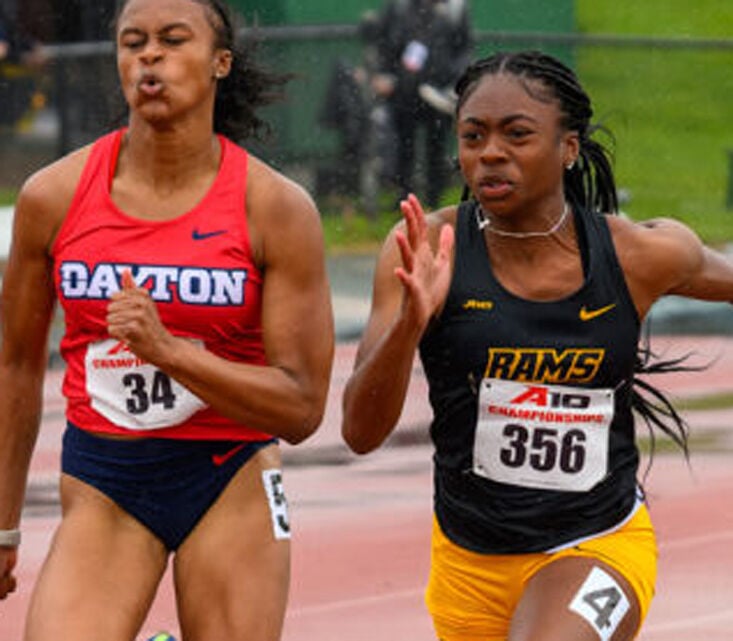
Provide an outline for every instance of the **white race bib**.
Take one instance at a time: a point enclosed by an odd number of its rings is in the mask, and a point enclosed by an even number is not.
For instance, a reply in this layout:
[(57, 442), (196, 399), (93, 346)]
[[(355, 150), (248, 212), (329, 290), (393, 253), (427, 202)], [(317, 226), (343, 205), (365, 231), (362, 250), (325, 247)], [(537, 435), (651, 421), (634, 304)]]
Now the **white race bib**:
[(609, 389), (593, 389), (489, 379), (482, 379), (479, 395), (479, 405), (473, 456), (473, 471), (477, 474), (498, 482), (525, 487), (566, 491), (587, 491), (606, 476), (608, 467), (608, 450), (610, 426), (614, 409), (614, 392)]
[(114, 424), (133, 430), (152, 430), (169, 427), (182, 423), (196, 412), (206, 407), (205, 403), (186, 388), (154, 366), (138, 358), (121, 342), (114, 339), (108, 339), (89, 344), (85, 357), (86, 389), (91, 401), (91, 407)]

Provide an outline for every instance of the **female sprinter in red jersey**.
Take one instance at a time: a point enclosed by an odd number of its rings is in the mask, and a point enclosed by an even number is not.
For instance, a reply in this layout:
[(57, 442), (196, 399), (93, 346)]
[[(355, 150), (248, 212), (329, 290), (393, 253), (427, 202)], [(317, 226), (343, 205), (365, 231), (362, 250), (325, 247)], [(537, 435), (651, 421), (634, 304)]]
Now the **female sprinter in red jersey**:
[(48, 333), (56, 300), (63, 308), (66, 330), (60, 348), (66, 363), (67, 428), (63, 444), (61, 490), (63, 517), (34, 591), (26, 626), (26, 640), (131, 641), (141, 628), (171, 554), (182, 638), (274, 641), (280, 637), (289, 586), (289, 526), (277, 440), (298, 443), (315, 431), (324, 412), (333, 351), (333, 324), (319, 215), (307, 192), (233, 142), (255, 134), (264, 124), (255, 114), (284, 80), (255, 67), (249, 52), (238, 47), (228, 9), (221, 0), (127, 0), (121, 3), (115, 26), (119, 78), (129, 109), (129, 124), (37, 172), (23, 187), (17, 203), (12, 248), (3, 288), (3, 323), (0, 381), (0, 598), (13, 590), (19, 523), (29, 462), (38, 432)]
[(613, 173), (605, 151), (593, 138), (591, 101), (570, 68), (551, 56), (532, 51), (495, 54), (470, 66), (456, 85), (458, 153), (468, 199), (426, 216), (414, 196), (402, 203), (405, 222), (388, 237), (376, 270), (372, 311), (344, 397), (344, 438), (357, 453), (378, 447), (396, 425), (403, 404), (415, 352), (419, 351), (429, 386), (434, 418), (430, 432), (435, 446), (432, 563), (426, 601), (441, 641), (630, 641), (638, 632), (655, 590), (657, 546), (640, 484), (633, 409), (686, 445), (681, 423), (666, 425), (644, 400), (637, 376), (646, 354), (639, 344), (640, 325), (655, 300), (669, 293), (701, 299), (733, 301), (733, 264), (703, 245), (689, 228), (671, 219), (635, 223), (618, 215)]

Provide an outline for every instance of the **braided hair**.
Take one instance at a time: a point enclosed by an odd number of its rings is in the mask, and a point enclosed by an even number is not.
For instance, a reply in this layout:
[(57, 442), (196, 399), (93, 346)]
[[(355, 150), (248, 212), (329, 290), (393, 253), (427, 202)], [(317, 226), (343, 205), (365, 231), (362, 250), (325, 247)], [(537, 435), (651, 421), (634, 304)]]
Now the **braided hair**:
[[(271, 72), (255, 64), (255, 56), (258, 43), (254, 39), (243, 42), (237, 36), (234, 19), (230, 9), (225, 0), (189, 0), (203, 6), (208, 20), (215, 34), (214, 46), (218, 49), (226, 49), (232, 52), (231, 72), (224, 78), (218, 80), (214, 109), (214, 131), (238, 142), (243, 142), (251, 137), (262, 138), (271, 132), (271, 126), (258, 116), (256, 112), (261, 107), (268, 105), (282, 97), (282, 87), (291, 79), (291, 75)], [(122, 12), (130, 0), (118, 0), (117, 10), (111, 26), (116, 27)]]
[[(591, 101), (574, 72), (558, 59), (542, 52), (529, 50), (516, 52), (498, 52), (469, 65), (455, 85), (457, 115), (484, 76), (500, 74), (514, 75), (520, 82), (525, 80), (524, 88), (533, 98), (545, 102), (557, 101), (561, 114), (561, 126), (578, 134), (580, 151), (576, 164), (564, 172), (564, 188), (566, 196), (580, 212), (591, 212), (597, 215), (618, 214), (618, 199), (609, 150), (591, 137), (600, 130), (612, 138), (610, 132), (603, 127), (591, 123), (593, 112)], [(651, 351), (648, 332), (638, 347), (631, 389), (631, 406), (644, 421), (649, 431), (653, 451), (655, 442), (654, 428), (661, 430), (681, 448), (687, 459), (689, 456), (688, 443), (689, 427), (665, 394), (644, 379), (642, 375), (683, 371), (694, 371), (706, 368), (684, 365), (689, 355), (680, 358), (661, 360)], [(462, 200), (467, 200), (470, 192), (466, 187)]]
[(599, 130), (611, 135), (604, 127), (590, 124), (593, 112), (590, 98), (580, 84), (574, 72), (558, 59), (538, 51), (522, 51), (518, 52), (499, 52), (475, 62), (468, 67), (456, 83), (455, 90), (458, 97), (456, 107), (457, 114), (485, 75), (509, 74), (521, 79), (539, 82), (548, 93), (542, 94), (537, 92), (537, 85), (524, 84), (526, 91), (535, 98), (544, 102), (558, 100), (562, 117), (561, 124), (566, 130), (577, 132), (580, 146), (578, 159), (574, 166), (565, 172), (564, 183), (566, 195), (579, 209), (607, 213), (616, 213), (618, 209), (618, 200), (615, 181), (607, 148), (591, 137)]

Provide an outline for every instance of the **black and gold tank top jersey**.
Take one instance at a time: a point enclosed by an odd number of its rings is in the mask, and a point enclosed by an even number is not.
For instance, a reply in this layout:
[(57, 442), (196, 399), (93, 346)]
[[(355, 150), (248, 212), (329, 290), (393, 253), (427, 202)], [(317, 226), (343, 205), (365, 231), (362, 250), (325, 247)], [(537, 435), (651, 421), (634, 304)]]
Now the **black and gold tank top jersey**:
[[(434, 415), (430, 433), (435, 446), (434, 509), (439, 523), (448, 538), (464, 548), (483, 553), (524, 553), (548, 550), (615, 526), (628, 515), (636, 503), (638, 458), (631, 405), (631, 386), (639, 336), (639, 320), (617, 259), (605, 218), (575, 211), (575, 217), (585, 281), (578, 291), (557, 301), (541, 302), (522, 299), (505, 290), (493, 275), (482, 232), (478, 229), (475, 201), (461, 204), (457, 216), (454, 272), (446, 304), (441, 314), (424, 336), (419, 351), (430, 389), (430, 401)], [(473, 452), (478, 414), (478, 388), (484, 378), (554, 385), (615, 390), (604, 476), (588, 490), (572, 491), (531, 487), (492, 480), (473, 472)], [(532, 447), (542, 449), (546, 444), (540, 441), (523, 444), (531, 461)]]

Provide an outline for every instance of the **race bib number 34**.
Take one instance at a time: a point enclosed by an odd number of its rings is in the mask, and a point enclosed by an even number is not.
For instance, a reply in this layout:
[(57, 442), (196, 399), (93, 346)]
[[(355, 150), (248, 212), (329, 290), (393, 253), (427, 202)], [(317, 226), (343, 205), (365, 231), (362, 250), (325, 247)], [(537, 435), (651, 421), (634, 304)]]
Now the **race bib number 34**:
[(614, 409), (614, 396), (612, 390), (526, 383), (484, 378), (480, 387), (478, 419), (473, 456), (473, 471), (477, 474), (495, 481), (524, 487), (570, 491), (587, 491), (607, 475), (609, 431)]
[(135, 356), (124, 344), (113, 339), (107, 339), (89, 345), (85, 360), (87, 392), (91, 400), (91, 407), (116, 425), (135, 430), (151, 430), (173, 426), (183, 422), (206, 405), (200, 399), (159, 369)]

